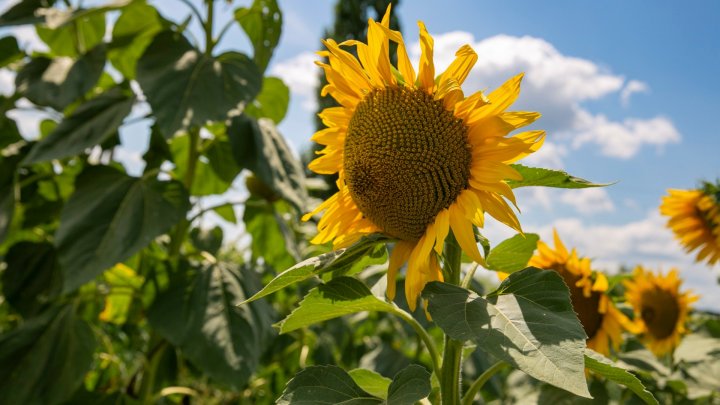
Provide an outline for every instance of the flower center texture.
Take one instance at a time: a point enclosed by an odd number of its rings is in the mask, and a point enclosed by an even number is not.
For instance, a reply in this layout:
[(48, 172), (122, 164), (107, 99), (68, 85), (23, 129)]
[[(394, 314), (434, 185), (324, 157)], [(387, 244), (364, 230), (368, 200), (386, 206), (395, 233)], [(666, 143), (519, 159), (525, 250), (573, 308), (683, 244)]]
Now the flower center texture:
[(450, 206), (461, 192), (467, 187), (470, 174), (471, 153), (467, 135), (467, 128), (461, 120), (445, 109), (442, 102), (433, 100), (432, 96), (421, 90), (411, 90), (404, 88), (387, 88), (372, 91), (358, 104), (349, 124), (345, 143), (344, 166), (347, 186), (360, 211), (386, 233), (401, 240), (416, 241), (421, 238), (427, 227), (440, 211)]
[(644, 292), (642, 298), (642, 307), (641, 316), (649, 331), (652, 336), (657, 339), (663, 339), (671, 336), (675, 329), (680, 314), (680, 310), (676, 297), (665, 291), (657, 289), (655, 290), (649, 290)]
[(600, 328), (603, 320), (603, 315), (598, 311), (602, 293), (597, 291), (592, 291), (590, 297), (585, 296), (581, 287), (575, 285), (581, 278), (573, 274), (562, 265), (557, 265), (552, 268), (557, 271), (563, 278), (568, 287), (570, 292), (573, 309), (576, 313), (589, 339), (593, 338)]

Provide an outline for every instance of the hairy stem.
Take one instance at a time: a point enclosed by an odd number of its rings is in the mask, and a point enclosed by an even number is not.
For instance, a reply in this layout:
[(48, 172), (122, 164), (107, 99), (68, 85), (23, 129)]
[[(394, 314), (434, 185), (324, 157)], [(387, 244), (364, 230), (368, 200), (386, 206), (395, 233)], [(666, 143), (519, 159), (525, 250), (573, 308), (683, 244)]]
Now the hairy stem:
[[(440, 376), (440, 386), (442, 405), (460, 405), (460, 371), (462, 360), (462, 354), (463, 342), (452, 339), (446, 335), (444, 341), (444, 347), (442, 365), (442, 370)], [(460, 285), (460, 268), (462, 251), (457, 241), (451, 232), (446, 239), (444, 248), (445, 254), (445, 282), (451, 284), (456, 285)]]

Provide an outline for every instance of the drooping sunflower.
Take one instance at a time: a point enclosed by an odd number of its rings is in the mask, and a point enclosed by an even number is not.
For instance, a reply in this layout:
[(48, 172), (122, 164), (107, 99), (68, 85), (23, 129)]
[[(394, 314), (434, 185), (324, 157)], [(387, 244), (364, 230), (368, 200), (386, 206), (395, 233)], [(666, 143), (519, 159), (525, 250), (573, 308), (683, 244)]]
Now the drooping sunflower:
[(720, 261), (720, 186), (707, 183), (702, 189), (680, 190), (672, 189), (668, 190), (669, 195), (663, 197), (660, 212), (670, 218), (667, 225), (675, 234), (685, 248), (687, 252), (698, 250), (696, 261), (700, 262), (704, 260), (711, 266)]
[[(330, 94), (341, 106), (326, 109), (319, 114), (327, 128), (314, 133), (312, 140), (326, 146), (308, 168), (319, 174), (338, 174), (338, 192), (305, 216), (304, 221), (324, 210), (313, 243), (325, 243), (332, 240), (335, 248), (348, 246), (366, 234), (381, 233), (397, 240), (389, 261), (387, 296), (394, 300), (396, 274), (403, 263), (408, 262), (405, 287), (409, 307), (414, 311), (418, 297), (426, 282), (443, 279), (439, 261), (445, 238), (451, 230), (464, 251), (477, 263), (483, 261), (476, 244), (472, 226), (482, 227), (485, 212), (520, 232), (520, 223), (506, 199), (515, 204), (515, 198), (505, 179), (521, 179), (521, 175), (508, 165), (539, 149), (544, 139), (545, 131), (528, 131), (508, 137), (509, 132), (534, 122), (541, 114), (530, 112), (505, 112), (518, 96), (522, 75), (518, 75), (487, 95), (479, 91), (466, 97), (461, 87), (478, 57), (468, 44), (458, 49), (455, 60), (437, 78), (433, 61), (433, 40), (423, 23), (419, 21), (421, 56), (417, 73), (410, 62), (402, 34), (389, 28), (390, 6), (387, 11), (380, 23), (370, 19), (368, 24), (367, 43), (351, 40), (339, 44), (331, 39), (323, 41), (328, 50), (319, 52), (329, 63), (316, 62), (324, 69), (329, 84), (322, 89), (322, 95)], [(388, 52), (390, 40), (397, 44), (397, 68), (391, 66)], [(347, 51), (347, 47), (355, 47), (358, 59)]]
[(591, 259), (583, 257), (579, 257), (575, 249), (568, 251), (555, 230), (554, 237), (555, 250), (542, 241), (538, 241), (538, 250), (527, 265), (549, 270), (554, 270), (563, 278), (570, 291), (572, 305), (588, 337), (587, 346), (592, 349), (607, 356), (610, 354), (610, 347), (617, 351), (622, 341), (622, 332), (631, 322), (615, 306), (606, 294), (608, 287), (608, 281), (604, 274), (591, 269)]
[(689, 292), (679, 292), (682, 281), (678, 276), (678, 271), (674, 268), (665, 276), (647, 271), (641, 266), (637, 266), (634, 270), (632, 279), (624, 281), (626, 301), (634, 308), (634, 328), (630, 331), (640, 335), (643, 342), (656, 356), (661, 356), (674, 350), (680, 342), (681, 337), (686, 331), (685, 325), (692, 302), (696, 301), (699, 297)]

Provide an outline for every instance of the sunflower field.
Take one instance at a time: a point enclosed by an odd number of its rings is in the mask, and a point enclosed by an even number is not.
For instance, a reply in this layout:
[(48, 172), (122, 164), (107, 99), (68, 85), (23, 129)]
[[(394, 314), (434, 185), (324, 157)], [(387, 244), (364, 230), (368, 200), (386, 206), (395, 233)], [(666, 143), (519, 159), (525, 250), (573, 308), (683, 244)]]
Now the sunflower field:
[[(697, 308), (698, 294), (686, 286), (678, 269), (625, 262), (620, 271), (608, 272), (586, 253), (572, 246), (559, 229), (546, 239), (523, 224), (520, 189), (544, 187), (574, 191), (615, 187), (526, 162), (554, 135), (543, 130), (542, 103), (525, 112), (512, 107), (522, 94), (523, 72), (517, 71), (496, 88), (474, 88), (466, 79), (481, 56), (467, 43), (454, 48), (454, 59), (442, 64), (433, 57), (438, 45), (422, 20), (415, 39), (401, 33), (397, 0), (361, 0), (327, 3), (335, 21), (316, 42), (317, 132), (306, 134), (308, 148), (298, 151), (279, 129), (290, 105), (291, 88), (270, 69), (285, 27), (298, 22), (285, 16), (277, 0), (122, 0), (118, 1), (22, 0), (0, 5), (0, 73), (13, 81), (0, 97), (0, 405), (75, 404), (720, 404), (720, 313)], [(656, 210), (683, 249), (709, 272), (720, 260), (720, 183), (701, 178), (717, 173), (699, 173), (695, 189), (670, 189)], [(515, 235), (503, 240), (490, 240), (484, 230), (492, 223)], [(144, 152), (130, 160), (123, 156), (123, 144), (144, 141)], [(37, 118), (30, 135), (20, 110)], [(22, 36), (30, 32), (42, 47), (28, 47)], [(244, 39), (238, 44), (224, 40), (232, 32)]]

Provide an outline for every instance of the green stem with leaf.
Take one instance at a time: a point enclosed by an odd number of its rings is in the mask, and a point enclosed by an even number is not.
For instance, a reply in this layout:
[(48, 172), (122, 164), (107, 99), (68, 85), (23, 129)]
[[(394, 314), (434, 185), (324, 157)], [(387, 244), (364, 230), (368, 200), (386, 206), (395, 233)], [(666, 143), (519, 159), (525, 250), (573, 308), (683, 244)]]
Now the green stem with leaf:
[[(442, 368), (440, 376), (440, 388), (442, 403), (444, 405), (460, 405), (460, 372), (462, 357), (463, 342), (452, 339), (446, 335), (444, 341), (444, 347), (442, 364)], [(462, 251), (457, 241), (451, 232), (446, 239), (444, 248), (445, 254), (445, 264), (444, 268), (445, 282), (454, 285), (460, 285), (460, 270)]]
[(476, 395), (479, 391), (490, 378), (498, 372), (509, 365), (509, 364), (503, 361), (498, 361), (489, 368), (482, 373), (471, 385), (468, 390), (465, 394), (462, 401), (462, 405), (472, 405), (474, 399)]

